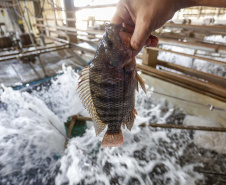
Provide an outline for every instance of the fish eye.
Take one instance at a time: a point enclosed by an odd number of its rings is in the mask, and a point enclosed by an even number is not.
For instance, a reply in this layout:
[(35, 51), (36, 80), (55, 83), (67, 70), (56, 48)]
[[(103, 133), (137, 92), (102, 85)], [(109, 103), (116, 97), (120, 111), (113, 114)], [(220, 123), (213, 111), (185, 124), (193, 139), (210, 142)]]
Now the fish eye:
[(113, 46), (113, 42), (110, 40), (109, 41), (108, 39), (107, 44), (111, 49)]

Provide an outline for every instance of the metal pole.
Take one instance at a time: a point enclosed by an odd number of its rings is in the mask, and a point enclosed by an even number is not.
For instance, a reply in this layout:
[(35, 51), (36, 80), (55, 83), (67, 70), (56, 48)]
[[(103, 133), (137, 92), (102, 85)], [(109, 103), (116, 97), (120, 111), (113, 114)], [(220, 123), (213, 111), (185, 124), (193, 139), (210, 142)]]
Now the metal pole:
[[(33, 55), (36, 53), (29, 52), (29, 54), (19, 55), (14, 56), (9, 58), (0, 59), (0, 62), (3, 62), (7, 60), (17, 59), (21, 59), (19, 58), (28, 56)], [(40, 54), (52, 52), (64, 49), (67, 49), (69, 47), (62, 47), (60, 48), (53, 49), (46, 51), (40, 51), (39, 54), (40, 56)]]
[(78, 117), (74, 116), (73, 115), (72, 120), (68, 128), (67, 136), (65, 142), (65, 146), (64, 146), (66, 150), (68, 142), (73, 128), (77, 118)]
[[(74, 0), (64, 0), (64, 4), (66, 16), (67, 20), (68, 18), (70, 19), (74, 19), (74, 21), (66, 21), (67, 27), (75, 29), (76, 27), (76, 22), (75, 11)], [(77, 43), (77, 36), (69, 34), (68, 33), (69, 39), (69, 41), (73, 43)], [(73, 11), (75, 12), (71, 14), (66, 11)]]
[[(22, 17), (27, 27), (27, 29), (30, 31), (28, 33), (31, 40), (32, 44), (35, 48), (36, 53), (38, 56), (39, 61), (42, 69), (45, 75), (46, 78), (47, 76), (45, 69), (43, 65), (43, 63), (40, 57), (39, 58), (39, 53), (38, 53), (36, 44), (35, 43), (31, 34), (31, 30), (29, 30), (29, 26), (26, 20), (22, 10), (21, 6), (19, 2), (19, 0), (17, 0), (20, 11), (22, 15)], [(25, 8), (27, 8), (27, 7), (25, 3)]]
[(54, 16), (55, 26), (58, 26), (56, 13), (55, 8), (56, 10), (56, 5), (54, 1), (55, 0), (52, 0), (52, 1), (54, 8)]
[[(190, 126), (184, 125), (168, 124), (163, 124), (149, 123), (148, 126), (155, 127), (165, 128), (174, 129), (190, 130), (203, 131), (220, 132), (226, 132), (226, 128), (217, 127), (213, 127), (197, 126)], [(71, 118), (76, 117), (77, 120), (86, 121), (92, 121), (92, 119), (87, 117), (80, 116), (74, 115), (75, 116), (71, 116), (73, 117)], [(146, 125), (145, 123), (138, 125), (141, 127), (145, 127)]]
[(190, 126), (184, 125), (168, 124), (163, 124), (149, 123), (149, 126), (154, 127), (166, 128), (175, 129), (190, 130), (204, 131), (217, 132), (226, 132), (226, 128), (217, 127), (213, 127), (197, 126)]

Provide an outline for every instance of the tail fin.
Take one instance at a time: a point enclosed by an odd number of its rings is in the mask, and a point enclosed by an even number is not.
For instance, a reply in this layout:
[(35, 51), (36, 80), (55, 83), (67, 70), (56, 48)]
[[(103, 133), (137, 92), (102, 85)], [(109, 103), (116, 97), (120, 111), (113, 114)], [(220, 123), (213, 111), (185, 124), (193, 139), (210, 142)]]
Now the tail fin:
[(122, 145), (123, 143), (123, 137), (121, 129), (120, 128), (120, 132), (117, 134), (108, 134), (108, 132), (106, 132), (101, 144), (101, 147), (105, 148), (110, 147), (117, 147)]

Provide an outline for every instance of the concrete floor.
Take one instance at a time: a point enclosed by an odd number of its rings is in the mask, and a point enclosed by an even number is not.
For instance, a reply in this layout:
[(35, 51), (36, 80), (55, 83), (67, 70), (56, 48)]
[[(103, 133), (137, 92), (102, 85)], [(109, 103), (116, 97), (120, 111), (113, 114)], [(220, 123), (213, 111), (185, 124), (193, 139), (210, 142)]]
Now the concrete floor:
[[(45, 77), (44, 71), (43, 71), (39, 61), (36, 57), (36, 61), (33, 65), (33, 63), (29, 63), (27, 64), (17, 59), (4, 61), (5, 62), (0, 62), (0, 84), (4, 84), (6, 86), (16, 86), (28, 83), (37, 80), (41, 79)], [(69, 48), (69, 49), (60, 50), (55, 52), (45, 53), (41, 55), (40, 56), (41, 59), (46, 72), (46, 76), (53, 76), (57, 74), (62, 68), (62, 64), (69, 65), (73, 67), (75, 69), (79, 67), (83, 67), (87, 65), (87, 61), (82, 58), (81, 58), (80, 54), (76, 52)]]

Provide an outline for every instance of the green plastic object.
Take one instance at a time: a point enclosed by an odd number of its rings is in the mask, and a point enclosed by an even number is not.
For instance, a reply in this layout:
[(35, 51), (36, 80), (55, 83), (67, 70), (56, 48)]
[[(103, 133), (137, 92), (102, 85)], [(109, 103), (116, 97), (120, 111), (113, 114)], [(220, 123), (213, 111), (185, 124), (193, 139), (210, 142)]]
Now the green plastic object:
[[(87, 127), (86, 125), (86, 121), (84, 121), (76, 120), (70, 136), (70, 138), (81, 136), (84, 134)], [(69, 118), (65, 124), (66, 133), (68, 133), (68, 128), (72, 120), (72, 118)]]

